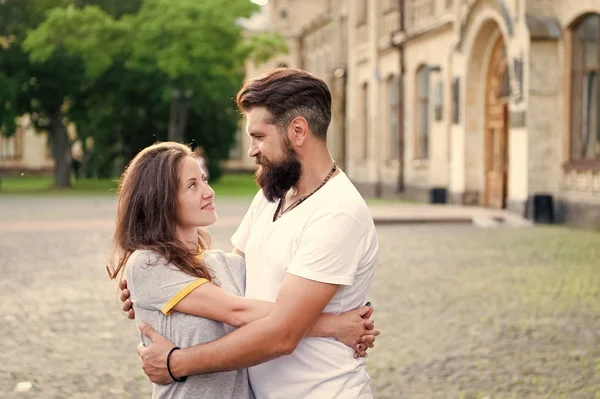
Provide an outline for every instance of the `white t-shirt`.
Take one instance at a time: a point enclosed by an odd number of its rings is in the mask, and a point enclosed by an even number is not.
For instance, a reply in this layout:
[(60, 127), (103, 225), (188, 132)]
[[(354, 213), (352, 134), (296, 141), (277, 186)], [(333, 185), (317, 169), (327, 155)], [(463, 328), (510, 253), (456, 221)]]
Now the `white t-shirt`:
[[(240, 226), (232, 238), (233, 245), (245, 253), (247, 270), (246, 277), (246, 297), (275, 302), (286, 273), (316, 281), (341, 285), (324, 312), (337, 314), (364, 305), (378, 258), (378, 240), (373, 220), (367, 205), (345, 174), (341, 172), (300, 205), (273, 222), (273, 216), (278, 203), (268, 203), (261, 190), (255, 197)], [(249, 369), (250, 381), (257, 398), (372, 398), (365, 358), (353, 359), (354, 350), (333, 338), (309, 338), (303, 339), (293, 353), (256, 366)]]

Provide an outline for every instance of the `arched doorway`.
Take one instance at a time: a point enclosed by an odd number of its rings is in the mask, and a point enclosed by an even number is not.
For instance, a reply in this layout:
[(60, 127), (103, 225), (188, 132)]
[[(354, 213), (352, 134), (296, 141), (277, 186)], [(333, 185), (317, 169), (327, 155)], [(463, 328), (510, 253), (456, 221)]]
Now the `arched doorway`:
[(485, 174), (485, 189), (483, 201), (483, 205), (495, 208), (504, 208), (506, 204), (508, 181), (508, 153), (509, 101), (510, 89), (507, 57), (503, 38), (500, 36), (493, 48), (489, 61), (486, 82), (485, 101), (485, 158), (484, 166)]

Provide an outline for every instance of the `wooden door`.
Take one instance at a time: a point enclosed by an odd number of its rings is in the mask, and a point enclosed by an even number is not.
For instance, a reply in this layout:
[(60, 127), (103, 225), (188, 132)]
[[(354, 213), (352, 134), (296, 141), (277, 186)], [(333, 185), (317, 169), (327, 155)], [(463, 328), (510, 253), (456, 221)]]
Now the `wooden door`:
[(487, 146), (486, 184), (487, 188), (486, 192), (487, 206), (495, 208), (504, 208), (506, 195), (507, 169), (508, 164), (507, 159), (507, 137), (506, 114), (507, 108), (506, 104), (498, 104), (493, 106), (488, 107), (486, 132), (488, 147)]
[(508, 150), (508, 102), (509, 88), (507, 63), (503, 40), (499, 39), (495, 46), (491, 56), (487, 75), (486, 94), (485, 150), (485, 186), (484, 205), (495, 208), (504, 208), (506, 204), (507, 190)]

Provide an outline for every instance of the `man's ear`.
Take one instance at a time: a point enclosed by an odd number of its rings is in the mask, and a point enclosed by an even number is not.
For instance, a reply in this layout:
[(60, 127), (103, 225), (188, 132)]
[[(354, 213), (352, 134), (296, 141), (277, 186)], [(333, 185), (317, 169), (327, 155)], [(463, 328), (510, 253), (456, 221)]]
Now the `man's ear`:
[(292, 143), (296, 146), (301, 146), (305, 142), (307, 138), (310, 133), (308, 123), (305, 118), (301, 117), (295, 117), (290, 123), (288, 130), (288, 137)]

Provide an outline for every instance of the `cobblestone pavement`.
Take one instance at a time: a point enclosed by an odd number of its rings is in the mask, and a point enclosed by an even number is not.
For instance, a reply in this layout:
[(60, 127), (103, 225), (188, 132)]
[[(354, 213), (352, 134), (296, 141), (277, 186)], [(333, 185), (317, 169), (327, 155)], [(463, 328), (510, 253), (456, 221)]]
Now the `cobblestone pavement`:
[[(377, 326), (383, 331), (369, 357), (369, 369), (376, 398), (600, 398), (600, 234), (559, 228), (481, 229), (469, 225), (380, 226), (381, 260), (371, 290)], [(111, 234), (115, 200), (110, 197), (0, 197), (0, 398), (149, 398), (152, 387), (141, 371), (135, 349), (139, 338), (133, 323), (120, 314), (115, 285), (109, 280), (103, 266)], [(220, 221), (212, 230), (214, 248), (230, 249), (229, 238), (249, 201), (218, 201)]]

